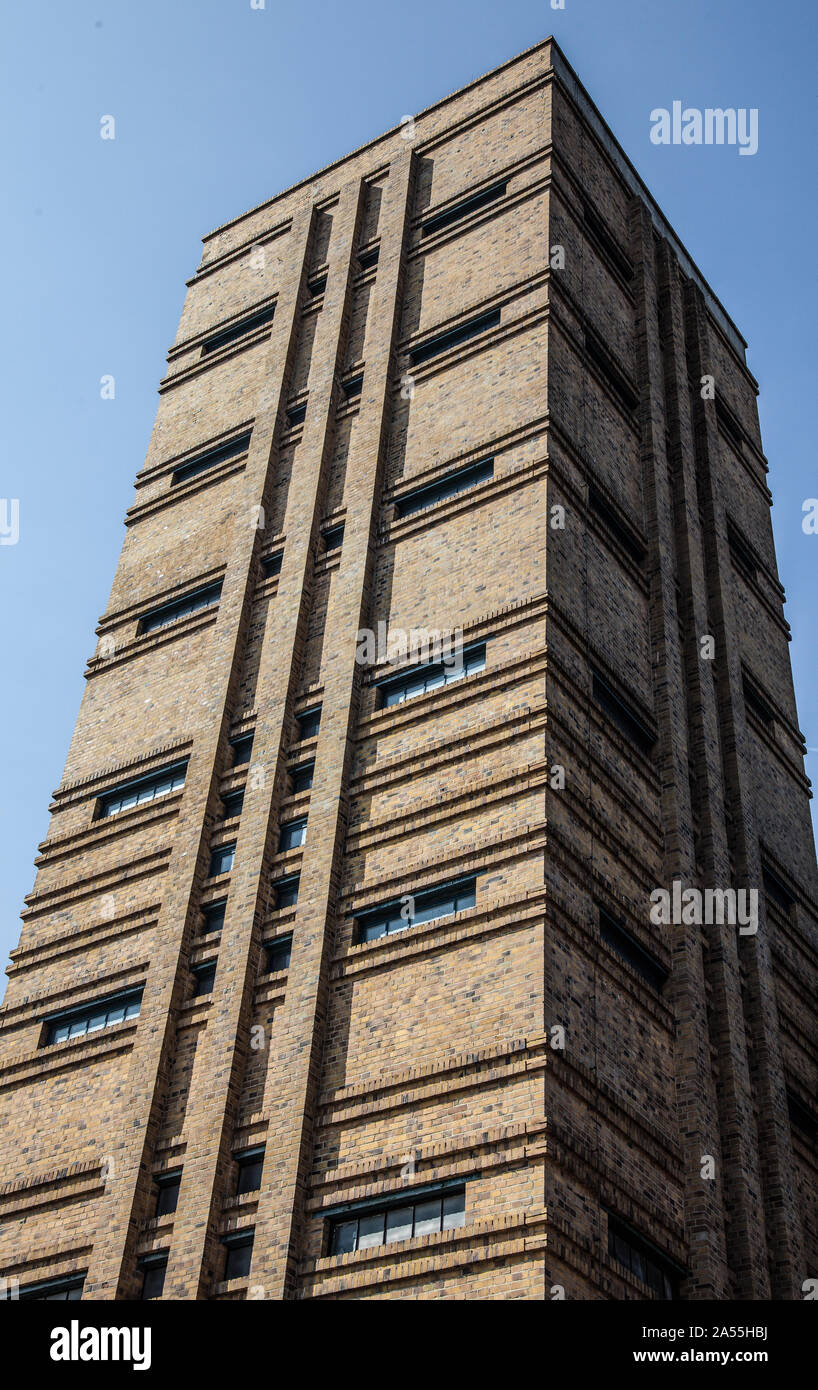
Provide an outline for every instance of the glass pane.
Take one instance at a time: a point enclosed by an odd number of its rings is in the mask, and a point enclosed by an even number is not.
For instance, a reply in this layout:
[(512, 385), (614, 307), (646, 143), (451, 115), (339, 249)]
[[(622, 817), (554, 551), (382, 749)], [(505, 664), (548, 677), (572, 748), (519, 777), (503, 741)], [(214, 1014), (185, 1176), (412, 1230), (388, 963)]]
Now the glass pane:
[(146, 1269), (143, 1282), (142, 1299), (146, 1300), (159, 1297), (163, 1291), (166, 1266), (162, 1264)]
[(415, 922), (426, 922), (442, 916), (449, 915), (454, 911), (454, 901), (452, 897), (436, 896), (419, 903), (416, 907), (415, 916)]
[(410, 1205), (394, 1209), (387, 1212), (386, 1223), (386, 1242), (410, 1239), (413, 1232), (413, 1209)]
[(87, 1031), (90, 1032), (96, 1031), (105, 1027), (107, 1019), (107, 1013), (104, 1009), (91, 1015), (88, 1020), (87, 1025)]
[(69, 1037), (70, 1027), (68, 1024), (62, 1024), (53, 1029), (51, 1040), (53, 1042), (60, 1042), (65, 1040)]
[(384, 1212), (362, 1216), (359, 1220), (358, 1249), (370, 1248), (381, 1245), (384, 1239)]
[(330, 1249), (330, 1254), (341, 1254), (354, 1252), (356, 1248), (357, 1236), (357, 1220), (333, 1224)]
[(156, 1217), (171, 1214), (176, 1211), (178, 1202), (180, 1178), (172, 1182), (162, 1183), (159, 1188), (156, 1211)]
[(426, 682), (425, 677), (421, 676), (410, 681), (405, 685), (405, 698), (410, 699), (424, 693), (426, 688)]
[(69, 1037), (79, 1036), (85, 1034), (87, 1030), (87, 1020), (83, 1018), (72, 1020), (69, 1026)]
[(415, 1235), (418, 1236), (440, 1231), (441, 1227), (441, 1198), (418, 1202), (415, 1207)]
[(429, 674), (425, 682), (425, 690), (428, 692), (443, 686), (446, 682), (446, 674), (442, 669)]
[(107, 1023), (112, 1024), (123, 1020), (125, 1016), (125, 1004), (110, 1005), (107, 1011)]
[(460, 1192), (443, 1197), (443, 1210), (442, 1229), (446, 1230), (461, 1227), (465, 1224), (465, 1192)]
[(72, 1301), (81, 1300), (82, 1296), (82, 1285), (76, 1285), (69, 1289), (66, 1294), (66, 1299)]
[(378, 922), (363, 923), (360, 932), (360, 939), (362, 942), (375, 940), (385, 935), (387, 930), (386, 923), (382, 921)]
[(239, 1176), (237, 1188), (237, 1195), (259, 1190), (263, 1164), (263, 1154), (257, 1157), (240, 1164), (239, 1169)]
[(632, 1250), (630, 1266), (634, 1275), (647, 1283), (646, 1275), (645, 1262), (643, 1256), (635, 1250)]
[(229, 1247), (226, 1261), (225, 1276), (226, 1280), (245, 1277), (249, 1273), (252, 1251), (252, 1242), (238, 1246)]

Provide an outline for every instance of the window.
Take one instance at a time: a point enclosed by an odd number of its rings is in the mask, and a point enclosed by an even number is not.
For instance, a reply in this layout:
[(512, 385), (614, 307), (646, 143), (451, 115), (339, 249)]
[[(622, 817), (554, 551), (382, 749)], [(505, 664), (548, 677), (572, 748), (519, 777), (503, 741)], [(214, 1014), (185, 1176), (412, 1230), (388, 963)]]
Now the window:
[(211, 336), (205, 340), (202, 349), (203, 354), (215, 351), (259, 329), (272, 323), (275, 312), (275, 305), (255, 312), (237, 323)]
[(44, 1301), (74, 1301), (81, 1300), (85, 1274), (81, 1274), (40, 1281), (20, 1288), (19, 1293), (19, 1300)]
[(743, 672), (742, 679), (743, 692), (746, 711), (762, 724), (770, 734), (774, 734), (775, 728), (775, 716), (771, 707), (747, 674)]
[(225, 1281), (246, 1277), (249, 1273), (253, 1246), (254, 1232), (238, 1233), (224, 1238), (223, 1242), (227, 1250), (224, 1275)]
[(788, 1111), (791, 1124), (813, 1146), (818, 1136), (818, 1123), (812, 1113), (802, 1101), (787, 1088), (787, 1099)]
[(659, 1299), (672, 1300), (677, 1297), (679, 1276), (682, 1272), (676, 1264), (650, 1243), (608, 1213), (608, 1250), (611, 1257), (650, 1287)]
[(378, 683), (382, 708), (399, 704), (457, 681), (485, 669), (486, 643), (479, 643), (463, 649), (461, 661), (432, 663), (414, 668), (405, 674)]
[(222, 580), (185, 595), (178, 600), (161, 606), (148, 612), (139, 621), (138, 630), (140, 634), (150, 633), (171, 625), (182, 618), (199, 611), (203, 611), (218, 604), (222, 589)]
[(265, 579), (279, 575), (282, 568), (283, 550), (262, 559), (262, 569)]
[(306, 839), (307, 817), (301, 817), (280, 826), (279, 852), (284, 852), (302, 846)]
[(789, 917), (797, 899), (782, 880), (771, 868), (768, 864), (762, 862), (762, 872), (765, 895), (783, 912)]
[(311, 761), (300, 765), (293, 770), (291, 774), (291, 781), (293, 794), (297, 794), (310, 790), (313, 784), (315, 761)]
[(244, 788), (224, 795), (221, 797), (224, 810), (224, 815), (225, 819), (230, 819), (240, 815), (243, 807), (244, 795)]
[(347, 401), (359, 398), (362, 392), (363, 378), (362, 373), (341, 383), (343, 393)]
[(181, 1170), (155, 1176), (154, 1181), (158, 1191), (154, 1215), (156, 1218), (172, 1214), (176, 1211), (181, 1180)]
[(241, 1152), (235, 1156), (238, 1167), (238, 1178), (235, 1195), (242, 1195), (246, 1193), (257, 1191), (260, 1187), (265, 1149), (263, 1145), (258, 1145)]
[(319, 706), (308, 710), (296, 716), (296, 720), (299, 741), (303, 741), (317, 736), (320, 727), (321, 707)]
[(312, 297), (316, 297), (323, 294), (326, 288), (328, 275), (324, 275), (308, 282), (308, 289)]
[(232, 765), (235, 767), (247, 764), (250, 760), (252, 752), (254, 739), (254, 735), (252, 733), (230, 741), (230, 746), (232, 750)]
[(465, 1225), (465, 1187), (446, 1183), (402, 1195), (389, 1201), (376, 1204), (354, 1204), (330, 1218), (329, 1254), (334, 1255), (352, 1253), (398, 1241), (459, 1228)]
[(155, 1254), (144, 1256), (139, 1261), (139, 1267), (143, 1272), (143, 1281), (141, 1295), (142, 1301), (160, 1298), (163, 1291), (168, 1258), (168, 1252), (159, 1252)]
[(226, 910), (226, 899), (206, 905), (202, 910), (203, 922), (201, 934), (207, 934), (221, 932), (224, 923)]
[(504, 197), (507, 189), (507, 182), (501, 182), (464, 199), (448, 209), (433, 215), (424, 222), (420, 232), (423, 237), (443, 229)]
[(273, 885), (276, 909), (282, 909), (296, 905), (298, 898), (300, 875), (294, 874), (276, 880)]
[(742, 452), (744, 432), (738, 420), (723, 400), (717, 395), (715, 403), (717, 423), (733, 447), (738, 453)]
[(610, 948), (630, 965), (655, 990), (660, 991), (667, 977), (667, 972), (663, 966), (641, 946), (607, 910), (598, 904), (600, 934), (602, 939)]
[(491, 329), (500, 325), (500, 310), (496, 309), (480, 315), (454, 328), (428, 339), (409, 352), (412, 365), (418, 365)]
[(632, 708), (618, 696), (604, 678), (598, 673), (592, 670), (592, 688), (594, 700), (603, 711), (618, 727), (623, 734), (647, 756), (655, 746), (656, 736), (644, 723)]
[(301, 423), (305, 420), (307, 409), (306, 403), (299, 405), (286, 410), (287, 420), (291, 427)]
[(214, 959), (192, 968), (193, 984), (192, 997), (196, 997), (211, 994), (213, 991), (217, 965)]
[(341, 547), (344, 535), (344, 524), (343, 523), (329, 529), (322, 534), (323, 549), (328, 552)]
[(620, 247), (603, 220), (589, 204), (584, 203), (584, 217), (586, 226), (593, 236), (601, 249), (617, 271), (627, 281), (632, 280), (634, 272), (630, 259)]
[(360, 269), (366, 270), (377, 265), (379, 258), (379, 247), (374, 247), (360, 254), (358, 258)]
[(69, 1010), (50, 1015), (46, 1020), (47, 1026), (44, 1046), (96, 1032), (127, 1019), (138, 1017), (140, 1013), (143, 987), (139, 987)]
[(408, 894), (372, 909), (357, 914), (359, 942), (372, 941), (385, 935), (399, 932), (418, 924), (442, 918), (474, 907), (476, 900), (476, 877), (470, 877), (432, 889), (425, 890), (413, 895)]
[(100, 796), (98, 804), (98, 817), (103, 818), (112, 816), (120, 812), (155, 800), (183, 787), (185, 782), (187, 764), (186, 760), (168, 765), (142, 777), (135, 778), (121, 784)]
[(606, 380), (613, 393), (619, 397), (626, 410), (630, 412), (634, 411), (639, 403), (639, 396), (625, 375), (619, 368), (601, 339), (591, 330), (586, 328), (584, 336), (585, 352)]
[(229, 442), (209, 449), (186, 463), (179, 465), (174, 471), (172, 477), (172, 485), (177, 485), (215, 467), (223, 462), (247, 452), (252, 432), (248, 431)]
[(727, 535), (731, 560), (734, 566), (743, 577), (752, 582), (757, 582), (758, 561), (752, 548), (732, 521), (727, 519)]
[(645, 557), (645, 548), (619, 518), (613, 508), (594, 484), (590, 482), (588, 492), (589, 508), (598, 516), (620, 545), (637, 565), (641, 565)]
[(232, 869), (235, 857), (236, 844), (234, 843), (221, 846), (212, 851), (209, 869), (209, 876), (214, 877), (228, 872)]
[(431, 507), (441, 501), (450, 499), (494, 477), (494, 461), (492, 457), (454, 471), (439, 481), (429, 484), (405, 494), (396, 500), (395, 504), (398, 517), (408, 516)]
[(292, 934), (275, 939), (276, 940), (264, 944), (266, 971), (270, 973), (286, 970), (290, 965), (292, 941)]

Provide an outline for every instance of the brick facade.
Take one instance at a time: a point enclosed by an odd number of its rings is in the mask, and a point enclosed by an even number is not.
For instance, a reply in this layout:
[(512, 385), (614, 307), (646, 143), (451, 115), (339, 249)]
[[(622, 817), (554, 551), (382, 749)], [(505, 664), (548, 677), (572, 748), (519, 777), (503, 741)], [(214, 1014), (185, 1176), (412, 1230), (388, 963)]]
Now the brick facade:
[[(315, 176), (210, 234), (186, 299), (81, 708), (0, 1013), (0, 1273), (19, 1291), (81, 1275), (83, 1299), (139, 1299), (151, 1256), (165, 1264), (163, 1299), (650, 1299), (652, 1260), (683, 1299), (795, 1298), (818, 1266), (816, 983), (818, 884), (753, 380), (741, 339), (551, 39)], [(486, 653), (484, 669), (389, 705), (378, 683), (413, 664), (395, 651), (356, 661), (358, 633), (456, 630)], [(691, 887), (759, 889), (759, 932), (724, 925), (654, 926), (649, 894), (678, 880)], [(334, 1254), (331, 1225), (462, 1190), (463, 1223)], [(362, 942), (366, 911), (452, 883), (474, 883), (474, 905)], [(105, 816), (106, 792), (181, 763), (185, 785)], [(401, 504), (417, 489), (491, 458), (491, 475), (426, 507)], [(139, 1014), (79, 1031), (80, 1008), (141, 988)], [(146, 615), (215, 584), (219, 598), (159, 625)], [(158, 1177), (180, 1173), (175, 1211), (156, 1216)], [(257, 1184), (238, 1194), (240, 1157), (264, 1148)], [(228, 1279), (228, 1249), (252, 1231), (250, 1262)], [(306, 815), (306, 843), (285, 849), (279, 827)], [(292, 935), (289, 966), (270, 970), (267, 947)], [(194, 993), (195, 968), (216, 961), (213, 987)], [(233, 866), (214, 874), (213, 851), (233, 844)], [(204, 931), (206, 908), (225, 903), (220, 931)], [(276, 886), (299, 874), (295, 903)], [(715, 399), (701, 398), (702, 376), (715, 377)], [(64, 1014), (77, 1035), (52, 1038)], [(317, 732), (298, 718), (321, 706)], [(311, 788), (291, 778), (314, 762)], [(252, 733), (249, 759), (232, 745)]]

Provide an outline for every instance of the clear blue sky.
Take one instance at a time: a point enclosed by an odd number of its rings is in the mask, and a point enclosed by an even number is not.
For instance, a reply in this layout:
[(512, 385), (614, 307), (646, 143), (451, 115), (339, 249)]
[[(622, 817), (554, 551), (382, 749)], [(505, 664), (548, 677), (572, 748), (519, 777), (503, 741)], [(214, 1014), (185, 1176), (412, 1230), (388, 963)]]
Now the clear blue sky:
[[(0, 227), (5, 275), (2, 379), (4, 440), (0, 496), (20, 498), (20, 542), (0, 548), (3, 631), (0, 955), (3, 961), (19, 935), (18, 913), (32, 884), (35, 847), (48, 830), (47, 804), (60, 778), (83, 687), (82, 673), (113, 578), (133, 476), (142, 465), (157, 404), (156, 392), (203, 234), (553, 33), (677, 231), (750, 344), (748, 363), (761, 383), (761, 422), (776, 503), (773, 513), (781, 576), (786, 587), (800, 722), (810, 746), (818, 747), (814, 614), (818, 537), (801, 533), (801, 502), (817, 495), (818, 388), (815, 380), (816, 76), (818, 8), (801, 0), (565, 0), (565, 10), (552, 10), (550, 0), (335, 0), (252, 8), (247, 0), (41, 0), (4, 8), (4, 74), (0, 83), (7, 211)], [(753, 158), (731, 148), (655, 147), (649, 141), (650, 111), (676, 99), (692, 106), (758, 107), (760, 148)], [(100, 400), (99, 377), (110, 372), (117, 379), (115, 400)], [(100, 140), (100, 117), (116, 119), (116, 140)], [(818, 752), (806, 764), (818, 776)]]

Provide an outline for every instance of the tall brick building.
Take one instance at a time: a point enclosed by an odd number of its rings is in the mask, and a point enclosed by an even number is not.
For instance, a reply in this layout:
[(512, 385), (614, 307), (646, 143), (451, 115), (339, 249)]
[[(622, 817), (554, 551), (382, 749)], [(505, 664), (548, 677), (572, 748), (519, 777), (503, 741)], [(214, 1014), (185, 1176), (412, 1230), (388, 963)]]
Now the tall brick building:
[[(0, 1016), (0, 1270), (19, 1297), (106, 1299), (795, 1299), (818, 1269), (816, 1031), (818, 885), (755, 395), (742, 337), (660, 212), (555, 44), (549, 40), (211, 235), (188, 292), (86, 689)], [(650, 894), (672, 886), (759, 890), (759, 927), (654, 922)], [(416, 651), (414, 633), (462, 633), (462, 649)]]

